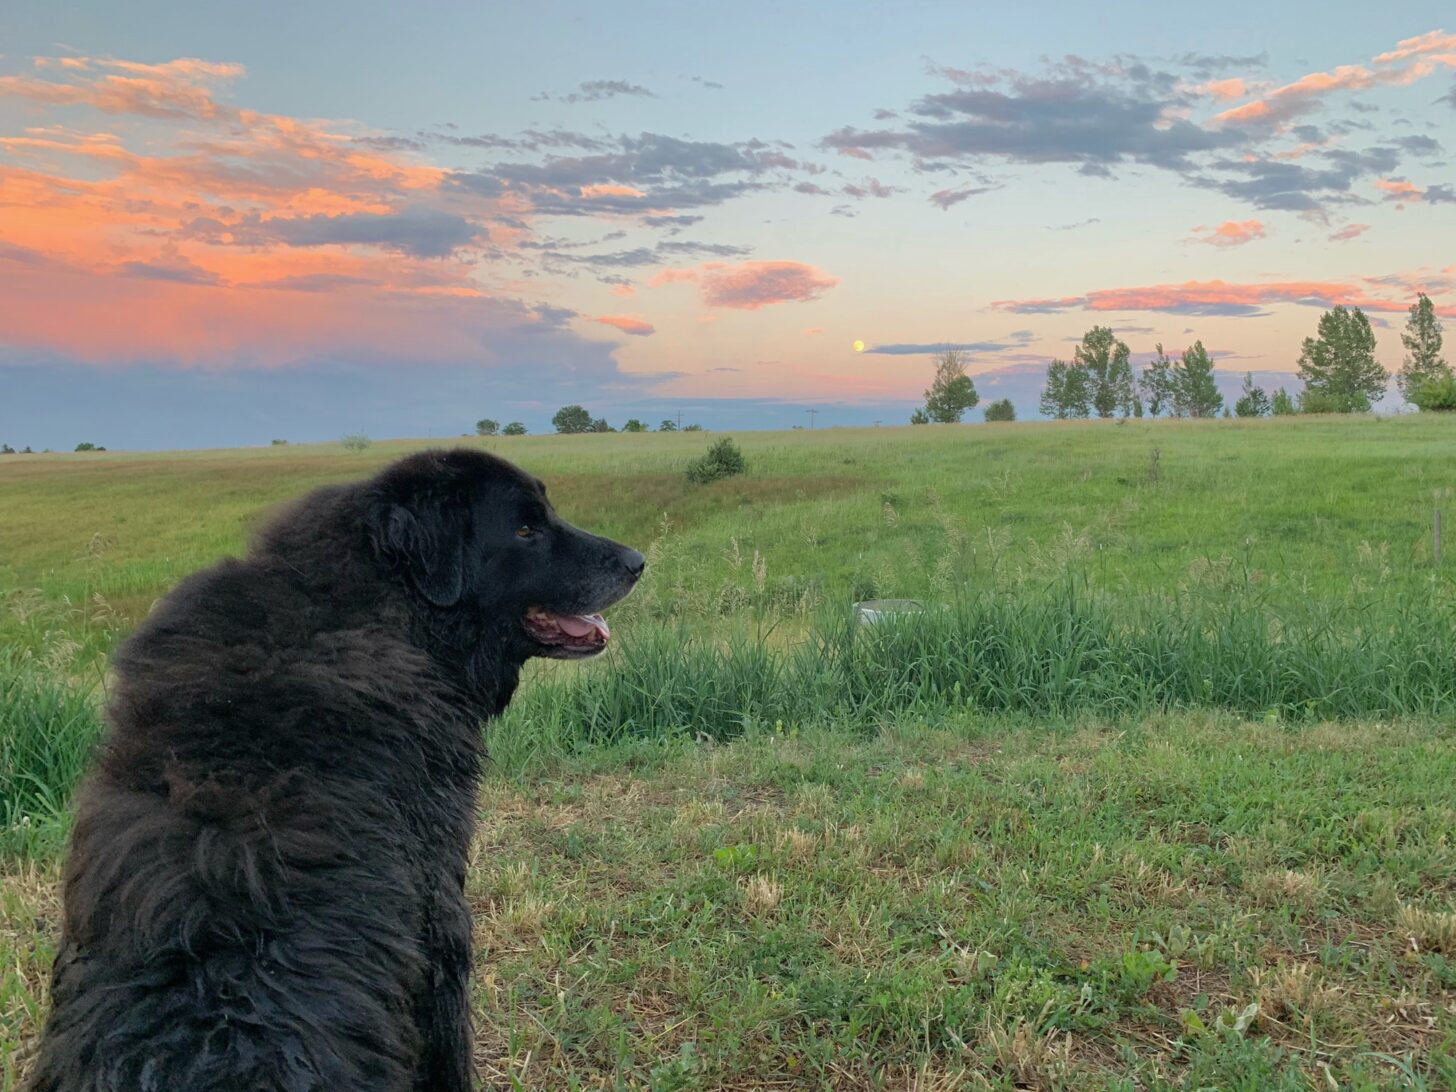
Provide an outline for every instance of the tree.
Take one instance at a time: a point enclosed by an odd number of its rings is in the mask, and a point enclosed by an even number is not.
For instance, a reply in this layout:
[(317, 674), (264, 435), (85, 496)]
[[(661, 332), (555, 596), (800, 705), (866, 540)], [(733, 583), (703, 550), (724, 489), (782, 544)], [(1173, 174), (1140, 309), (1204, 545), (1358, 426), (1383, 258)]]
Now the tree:
[(1074, 364), (1086, 370), (1090, 386), (1091, 403), (1099, 418), (1107, 418), (1118, 412), (1124, 417), (1132, 415), (1135, 394), (1129, 347), (1117, 338), (1109, 327), (1095, 326), (1084, 335), (1082, 342), (1074, 351)]
[(1080, 365), (1055, 360), (1048, 366), (1046, 384), (1041, 395), (1040, 410), (1045, 415), (1059, 419), (1076, 418), (1087, 418), (1090, 413), (1090, 381), (1086, 369)]
[(682, 431), (687, 432), (700, 432), (704, 431), (703, 426), (697, 423), (692, 423), (685, 426)]
[(97, 447), (93, 442), (82, 442), (77, 444), (74, 450), (77, 452), (93, 452), (99, 449)]
[(1396, 382), (1405, 401), (1418, 405), (1417, 392), (1422, 385), (1436, 379), (1451, 379), (1453, 375), (1451, 367), (1441, 356), (1443, 340), (1442, 327), (1431, 300), (1425, 293), (1419, 293), (1417, 302), (1411, 306), (1405, 332), (1400, 337), (1406, 353)]
[(648, 431), (647, 426), (641, 420), (634, 418), (630, 418), (624, 425), (622, 431), (629, 433), (642, 433)]
[(552, 423), (558, 433), (563, 434), (575, 434), (584, 433), (592, 430), (594, 422), (589, 413), (584, 407), (574, 404), (560, 408), (552, 419)]
[(1274, 416), (1294, 415), (1298, 412), (1298, 408), (1294, 400), (1282, 386), (1274, 393), (1271, 404), (1271, 409)]
[(930, 388), (925, 391), (925, 414), (935, 423), (958, 423), (966, 411), (976, 405), (979, 400), (972, 381), (965, 371), (965, 359), (960, 351), (948, 349), (938, 357), (935, 376)]
[(1448, 374), (1430, 379), (1422, 383), (1413, 393), (1416, 405), (1424, 412), (1456, 412), (1456, 377)]
[(1162, 343), (1157, 343), (1156, 355), (1144, 369), (1138, 382), (1146, 402), (1148, 416), (1157, 417), (1166, 412), (1173, 412), (1174, 402), (1175, 366), (1173, 361), (1165, 355)]
[(1176, 415), (1204, 418), (1217, 416), (1220, 410), (1225, 408), (1223, 396), (1219, 393), (1213, 374), (1213, 363), (1200, 339), (1191, 347), (1184, 351), (1178, 364), (1174, 389), (1175, 411)]
[(523, 423), (515, 421), (507, 424), (502, 431), (503, 435), (510, 436), (519, 436), (527, 434), (527, 430)]
[(1014, 422), (1016, 418), (1014, 405), (1008, 397), (988, 404), (984, 412), (984, 417), (987, 422)]
[(499, 428), (499, 423), (495, 420), (486, 418), (476, 422), (476, 434), (480, 436), (493, 436), (498, 434)]
[(677, 424), (671, 419), (664, 419), (661, 422), (657, 431), (662, 432), (677, 432)]
[[(925, 425), (930, 423), (930, 419), (923, 408), (918, 408), (911, 414), (910, 423), (913, 425)], [(794, 426), (798, 428), (802, 426)]]
[(1260, 388), (1254, 385), (1251, 372), (1246, 372), (1243, 383), (1241, 397), (1235, 402), (1234, 413), (1240, 417), (1261, 417), (1269, 414), (1271, 407), (1268, 395)]
[(598, 418), (592, 422), (591, 431), (597, 433), (605, 433), (617, 431), (609, 425), (605, 418)]
[(1384, 394), (1389, 377), (1374, 356), (1375, 338), (1368, 319), (1360, 309), (1337, 306), (1321, 315), (1318, 326), (1318, 337), (1304, 339), (1299, 362), (1299, 377), (1304, 381), (1306, 392), (1315, 395), (1314, 403), (1322, 407), (1320, 412), (1367, 412)]

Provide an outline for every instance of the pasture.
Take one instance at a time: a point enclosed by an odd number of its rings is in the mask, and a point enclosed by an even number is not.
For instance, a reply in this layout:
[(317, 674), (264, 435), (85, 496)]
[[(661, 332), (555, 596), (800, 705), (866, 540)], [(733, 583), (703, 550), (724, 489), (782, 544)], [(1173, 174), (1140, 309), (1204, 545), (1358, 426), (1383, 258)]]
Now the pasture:
[[(610, 616), (619, 640), (602, 663), (533, 665), (517, 703), (495, 727), (470, 887), (478, 930), (477, 1055), (488, 1088), (1446, 1088), (1456, 1085), (1456, 543), (1433, 558), (1432, 511), (1456, 526), (1456, 435), (1449, 420), (1417, 417), (1047, 424), (737, 434), (749, 472), (701, 487), (681, 472), (714, 438), (696, 434), (459, 439), (509, 456), (544, 479), (565, 518), (643, 549), (650, 563), (641, 588)], [(0, 774), (0, 1044), (11, 1089), (43, 1010), (67, 794), (94, 738), (106, 653), (178, 577), (240, 548), (266, 507), (317, 484), (359, 476), (422, 442), (155, 454), (80, 454), (0, 457)], [(877, 596), (921, 598), (936, 609), (907, 625), (857, 631), (847, 605)]]

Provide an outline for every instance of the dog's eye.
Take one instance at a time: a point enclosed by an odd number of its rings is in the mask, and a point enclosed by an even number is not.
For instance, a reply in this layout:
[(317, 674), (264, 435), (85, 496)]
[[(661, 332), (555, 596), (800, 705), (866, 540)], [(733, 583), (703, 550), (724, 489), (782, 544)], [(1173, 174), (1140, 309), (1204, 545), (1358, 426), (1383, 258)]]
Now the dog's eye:
[(535, 529), (528, 525), (522, 525), (516, 532), (517, 537), (523, 539), (528, 539), (532, 537), (537, 533)]

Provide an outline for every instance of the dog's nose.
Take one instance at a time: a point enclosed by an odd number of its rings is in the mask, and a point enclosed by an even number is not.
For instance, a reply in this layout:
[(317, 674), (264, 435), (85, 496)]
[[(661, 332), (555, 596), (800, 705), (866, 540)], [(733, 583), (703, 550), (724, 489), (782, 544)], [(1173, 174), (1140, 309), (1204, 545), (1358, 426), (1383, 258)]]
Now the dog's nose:
[(645, 557), (639, 552), (630, 548), (623, 547), (620, 552), (619, 559), (624, 567), (632, 577), (639, 578), (645, 568)]

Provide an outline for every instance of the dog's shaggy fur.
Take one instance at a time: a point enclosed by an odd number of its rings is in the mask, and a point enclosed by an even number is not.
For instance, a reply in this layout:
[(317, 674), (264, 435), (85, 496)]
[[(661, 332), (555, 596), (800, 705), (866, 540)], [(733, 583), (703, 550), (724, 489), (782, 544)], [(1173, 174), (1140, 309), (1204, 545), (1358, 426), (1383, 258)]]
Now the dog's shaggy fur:
[(471, 1087), (468, 981), (472, 932), (463, 890), (482, 749), (480, 723), (506, 707), (527, 657), (588, 655), (606, 640), (605, 624), (592, 614), (627, 594), (644, 566), (641, 554), (567, 526), (552, 513), (541, 484), (505, 462), (476, 451), (412, 455), (365, 483), (319, 489), (265, 527), (244, 560), (227, 560), (182, 582), (118, 651), (105, 740), (95, 769), (81, 792), (66, 874), (63, 936), (53, 974), (52, 1008), (31, 1086), (39, 1092), (339, 1092), (358, 1090), (461, 1092)]

